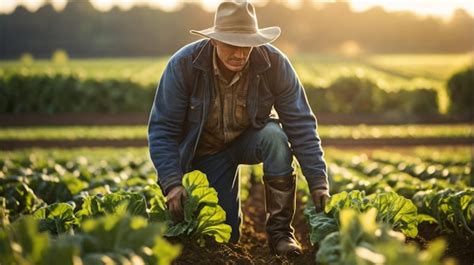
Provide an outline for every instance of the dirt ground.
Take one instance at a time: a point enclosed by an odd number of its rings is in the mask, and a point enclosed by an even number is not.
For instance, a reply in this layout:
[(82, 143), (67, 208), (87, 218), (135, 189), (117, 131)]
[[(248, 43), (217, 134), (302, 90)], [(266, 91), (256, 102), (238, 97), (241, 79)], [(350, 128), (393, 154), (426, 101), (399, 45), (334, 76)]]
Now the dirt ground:
[[(188, 241), (180, 242), (183, 246), (182, 254), (172, 263), (176, 265), (194, 264), (192, 265), (207, 264), (264, 264), (307, 265), (316, 264), (315, 259), (315, 254), (318, 248), (310, 246), (309, 237), (309, 227), (304, 217), (303, 210), (304, 205), (301, 201), (302, 194), (298, 194), (297, 199), (297, 209), (293, 224), (295, 228), (295, 233), (303, 248), (303, 254), (295, 258), (287, 258), (275, 256), (271, 253), (266, 240), (265, 227), (265, 220), (263, 186), (261, 183), (253, 184), (249, 192), (250, 195), (244, 203), (242, 207), (244, 218), (240, 242), (236, 244), (218, 244), (211, 241), (206, 242), (206, 247), (200, 247), (195, 242)], [(448, 243), (448, 247), (444, 256), (446, 258), (455, 258), (458, 265), (470, 265), (474, 264), (474, 242), (445, 237)], [(430, 241), (441, 236), (432, 226), (421, 226), (419, 234), (416, 239), (408, 241), (415, 241), (421, 248), (425, 248)]]
[(297, 210), (294, 221), (295, 233), (303, 248), (303, 255), (295, 258), (289, 258), (279, 257), (271, 253), (266, 240), (265, 225), (264, 199), (263, 195), (263, 185), (259, 183), (253, 186), (249, 192), (250, 196), (243, 204), (242, 208), (244, 217), (240, 242), (236, 244), (216, 244), (208, 241), (203, 249), (193, 242), (184, 242), (183, 254), (172, 263), (177, 265), (186, 264), (289, 264), (315, 264), (315, 248), (311, 247), (308, 236), (309, 228), (303, 214), (303, 205), (301, 201), (301, 196), (297, 196)]

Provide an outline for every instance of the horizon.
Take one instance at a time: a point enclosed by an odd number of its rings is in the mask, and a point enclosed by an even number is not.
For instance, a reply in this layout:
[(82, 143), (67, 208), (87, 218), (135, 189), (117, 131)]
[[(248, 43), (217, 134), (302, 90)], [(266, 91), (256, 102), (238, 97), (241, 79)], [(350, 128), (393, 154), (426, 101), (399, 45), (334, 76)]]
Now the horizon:
[[(474, 17), (474, 5), (469, 5), (468, 1), (461, 0), (449, 1), (449, 2), (437, 0), (427, 3), (421, 0), (417, 1), (411, 0), (412, 1), (400, 0), (395, 1), (389, 0), (382, 1), (370, 0), (358, 0), (356, 1), (348, 1), (353, 12), (363, 12), (371, 8), (378, 6), (382, 8), (387, 12), (411, 12), (420, 17), (425, 17), (429, 16), (439, 18), (445, 21), (449, 21), (457, 9), (461, 9), (468, 13), (471, 17)], [(110, 11), (113, 7), (117, 7), (122, 10), (127, 10), (137, 6), (147, 6), (153, 9), (158, 9), (169, 12), (177, 11), (186, 3), (200, 2), (204, 10), (208, 12), (214, 12), (220, 0), (197, 0), (199, 1), (187, 0), (182, 1), (176, 0), (90, 0), (93, 7), (97, 10), (103, 12)], [(2, 0), (2, 5), (0, 5), (0, 14), (11, 14), (19, 6), (23, 6), (31, 12), (34, 12), (46, 4), (51, 3), (55, 10), (59, 12), (63, 10), (69, 0)], [(281, 1), (278, 2), (285, 4), (287, 7), (296, 9), (299, 8), (303, 0), (291, 0)], [(313, 0), (313, 3), (316, 8), (338, 1), (325, 1)], [(263, 6), (269, 2), (268, 0), (255, 0), (251, 2), (257, 6)]]

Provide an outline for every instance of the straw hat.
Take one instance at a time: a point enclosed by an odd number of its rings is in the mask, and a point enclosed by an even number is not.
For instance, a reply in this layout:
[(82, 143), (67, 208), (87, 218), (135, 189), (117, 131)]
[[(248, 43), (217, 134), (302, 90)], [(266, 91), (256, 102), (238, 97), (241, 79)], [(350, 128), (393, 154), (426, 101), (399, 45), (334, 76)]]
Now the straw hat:
[(259, 30), (254, 6), (249, 2), (240, 0), (242, 1), (227, 1), (223, 2), (219, 5), (215, 14), (214, 26), (210, 28), (202, 30), (191, 30), (190, 33), (213, 39), (232, 45), (242, 47), (254, 47), (269, 43), (277, 39), (281, 32), (280, 27), (269, 27), (260, 29)]

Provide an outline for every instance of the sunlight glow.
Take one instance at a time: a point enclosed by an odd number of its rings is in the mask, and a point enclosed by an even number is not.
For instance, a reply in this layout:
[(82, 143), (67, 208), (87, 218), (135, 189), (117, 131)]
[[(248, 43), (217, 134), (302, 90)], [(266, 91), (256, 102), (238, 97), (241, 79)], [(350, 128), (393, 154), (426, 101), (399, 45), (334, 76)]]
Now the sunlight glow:
[(221, 1), (219, 0), (202, 0), (202, 3), (203, 9), (209, 12), (216, 12), (214, 11), (218, 8), (217, 7)]
[(50, 0), (52, 5), (55, 10), (60, 11), (64, 9), (68, 1), (69, 0)]
[(468, 0), (451, 0), (447, 1), (443, 0), (432, 0), (428, 1), (420, 0), (387, 0), (383, 1), (377, 0), (353, 0), (351, 3), (352, 9), (357, 12), (366, 10), (374, 6), (379, 5), (388, 11), (411, 11), (424, 16), (430, 15), (448, 19), (457, 8), (462, 8), (472, 15), (474, 15), (474, 5), (472, 1)]
[(174, 11), (180, 8), (182, 4), (181, 1), (173, 0), (148, 0), (150, 6), (154, 7), (159, 8), (165, 11), (170, 12)]
[[(389, 12), (398, 11), (410, 11), (423, 16), (429, 15), (449, 19), (456, 9), (462, 8), (472, 15), (474, 15), (474, 6), (471, 0), (398, 0), (348, 0), (351, 5), (353, 11), (360, 12), (378, 5)], [(132, 7), (138, 5), (145, 5), (167, 11), (175, 11), (182, 7), (183, 3), (190, 2), (201, 2), (203, 9), (209, 12), (214, 12), (221, 0), (90, 0), (93, 6), (100, 11), (107, 11), (116, 6), (124, 10), (130, 9)], [(46, 3), (51, 3), (56, 10), (62, 10), (69, 0), (0, 0), (0, 13), (12, 13), (17, 6), (22, 5), (33, 12)], [(299, 8), (304, 0), (271, 0), (283, 3), (292, 8)], [(319, 7), (338, 1), (336, 0), (313, 0), (315, 6)], [(269, 2), (270, 0), (254, 0), (250, 1), (257, 6), (262, 6)]]
[(92, 4), (97, 10), (105, 12), (110, 10), (114, 5), (115, 4), (115, 0), (94, 0), (90, 2), (92, 3)]

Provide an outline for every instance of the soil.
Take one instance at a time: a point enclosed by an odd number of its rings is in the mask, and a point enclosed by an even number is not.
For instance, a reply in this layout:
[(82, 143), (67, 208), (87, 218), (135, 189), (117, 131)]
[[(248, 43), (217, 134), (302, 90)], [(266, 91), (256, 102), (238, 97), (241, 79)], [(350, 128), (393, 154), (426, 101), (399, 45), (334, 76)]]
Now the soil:
[[(242, 205), (242, 209), (244, 217), (240, 242), (236, 244), (217, 244), (211, 240), (207, 241), (205, 247), (200, 247), (197, 243), (182, 239), (179, 243), (183, 246), (182, 254), (172, 263), (176, 265), (193, 264), (276, 264), (283, 264), (287, 265), (298, 264), (306, 265), (315, 264), (315, 255), (317, 248), (310, 245), (309, 238), (309, 227), (303, 213), (304, 205), (301, 200), (302, 194), (297, 194), (297, 207), (293, 225), (295, 229), (295, 234), (303, 249), (303, 254), (297, 257), (291, 258), (279, 257), (271, 253), (266, 240), (263, 185), (260, 183), (254, 183), (249, 192), (250, 195)], [(443, 259), (456, 259), (458, 265), (470, 265), (474, 264), (474, 240), (469, 241), (457, 238), (447, 237), (443, 238), (449, 243), (444, 255)], [(423, 250), (427, 247), (431, 241), (442, 236), (433, 225), (421, 225), (419, 228), (419, 235), (414, 239), (406, 240), (416, 242)]]
[(211, 241), (206, 242), (206, 247), (199, 247), (197, 243), (188, 241), (180, 242), (183, 246), (183, 253), (172, 263), (177, 265), (186, 264), (289, 264), (304, 264), (306, 265), (315, 264), (315, 253), (316, 249), (310, 245), (309, 238), (309, 228), (303, 213), (303, 204), (301, 201), (301, 193), (297, 197), (297, 208), (293, 224), (295, 228), (295, 234), (303, 248), (303, 254), (297, 257), (289, 258), (277, 256), (271, 253), (267, 242), (265, 230), (265, 216), (263, 186), (261, 183), (256, 183), (250, 190), (251, 196), (243, 203), (242, 208), (244, 218), (243, 221), (241, 237), (239, 243), (233, 244), (217, 244)]

